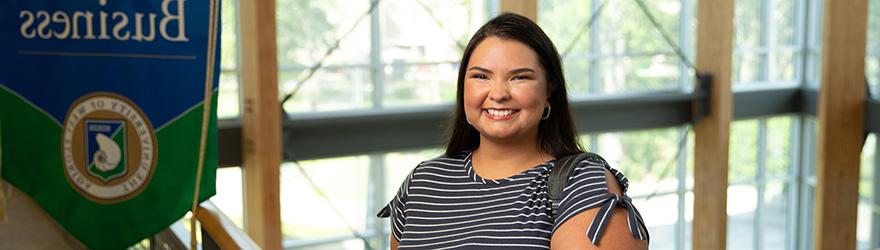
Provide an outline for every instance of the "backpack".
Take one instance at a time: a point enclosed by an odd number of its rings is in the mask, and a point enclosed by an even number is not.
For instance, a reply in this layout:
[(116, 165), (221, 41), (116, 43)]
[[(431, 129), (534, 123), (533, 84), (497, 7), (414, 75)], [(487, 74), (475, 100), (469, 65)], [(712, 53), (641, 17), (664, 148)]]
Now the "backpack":
[(551, 216), (555, 219), (558, 213), (558, 209), (562, 199), (564, 189), (573, 170), (578, 163), (588, 159), (592, 161), (604, 163), (604, 159), (596, 154), (588, 152), (587, 152), (565, 156), (559, 159), (553, 170), (551, 171), (548, 178), (549, 198), (551, 202)]

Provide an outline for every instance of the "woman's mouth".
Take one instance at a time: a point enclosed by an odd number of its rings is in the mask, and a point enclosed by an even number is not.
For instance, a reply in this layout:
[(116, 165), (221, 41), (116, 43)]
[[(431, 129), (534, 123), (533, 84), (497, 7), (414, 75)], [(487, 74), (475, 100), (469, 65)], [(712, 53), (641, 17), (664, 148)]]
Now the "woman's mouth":
[(483, 109), (484, 114), (489, 118), (493, 120), (508, 120), (510, 119), (520, 111), (521, 110), (515, 109), (493, 109), (489, 108), (491, 109)]

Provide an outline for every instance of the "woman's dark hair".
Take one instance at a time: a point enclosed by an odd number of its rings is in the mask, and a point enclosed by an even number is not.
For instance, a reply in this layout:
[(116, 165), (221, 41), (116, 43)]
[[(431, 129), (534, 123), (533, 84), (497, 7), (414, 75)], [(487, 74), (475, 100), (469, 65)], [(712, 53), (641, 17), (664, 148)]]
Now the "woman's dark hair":
[(475, 48), (484, 40), (489, 37), (495, 37), (506, 40), (515, 40), (528, 46), (537, 54), (539, 62), (545, 72), (549, 96), (548, 100), (552, 110), (548, 119), (540, 121), (538, 128), (538, 142), (541, 150), (558, 158), (569, 155), (583, 152), (579, 144), (570, 112), (561, 61), (559, 54), (552, 42), (537, 24), (527, 18), (517, 14), (505, 13), (494, 18), (481, 27), (473, 36), (466, 47), (460, 65), (457, 81), (457, 89), (455, 111), (451, 120), (451, 131), (446, 150), (447, 156), (462, 152), (476, 149), (479, 145), (479, 132), (466, 121), (463, 102), (464, 98), (464, 80), (470, 58)]

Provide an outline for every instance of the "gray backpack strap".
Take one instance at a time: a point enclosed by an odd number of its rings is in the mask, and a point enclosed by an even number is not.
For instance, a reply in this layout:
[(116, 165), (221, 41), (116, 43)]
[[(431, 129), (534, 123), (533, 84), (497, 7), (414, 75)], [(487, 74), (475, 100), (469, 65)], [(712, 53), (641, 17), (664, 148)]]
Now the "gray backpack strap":
[(560, 203), (562, 199), (563, 191), (571, 174), (576, 165), (593, 153), (579, 153), (579, 154), (571, 155), (560, 158), (550, 173), (548, 179), (549, 197), (551, 202), (552, 210), (551, 216), (555, 218), (557, 216)]

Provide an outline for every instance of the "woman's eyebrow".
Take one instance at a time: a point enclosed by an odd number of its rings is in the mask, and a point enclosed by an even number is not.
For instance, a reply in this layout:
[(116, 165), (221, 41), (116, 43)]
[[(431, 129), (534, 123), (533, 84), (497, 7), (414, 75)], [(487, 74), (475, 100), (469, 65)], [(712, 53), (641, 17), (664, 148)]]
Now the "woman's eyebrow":
[(509, 74), (514, 74), (528, 72), (534, 73), (536, 71), (530, 68), (518, 68), (509, 71)]
[(476, 70), (491, 74), (493, 73), (492, 71), (486, 68), (485, 68), (478, 66), (474, 66), (468, 69), (471, 70)]

